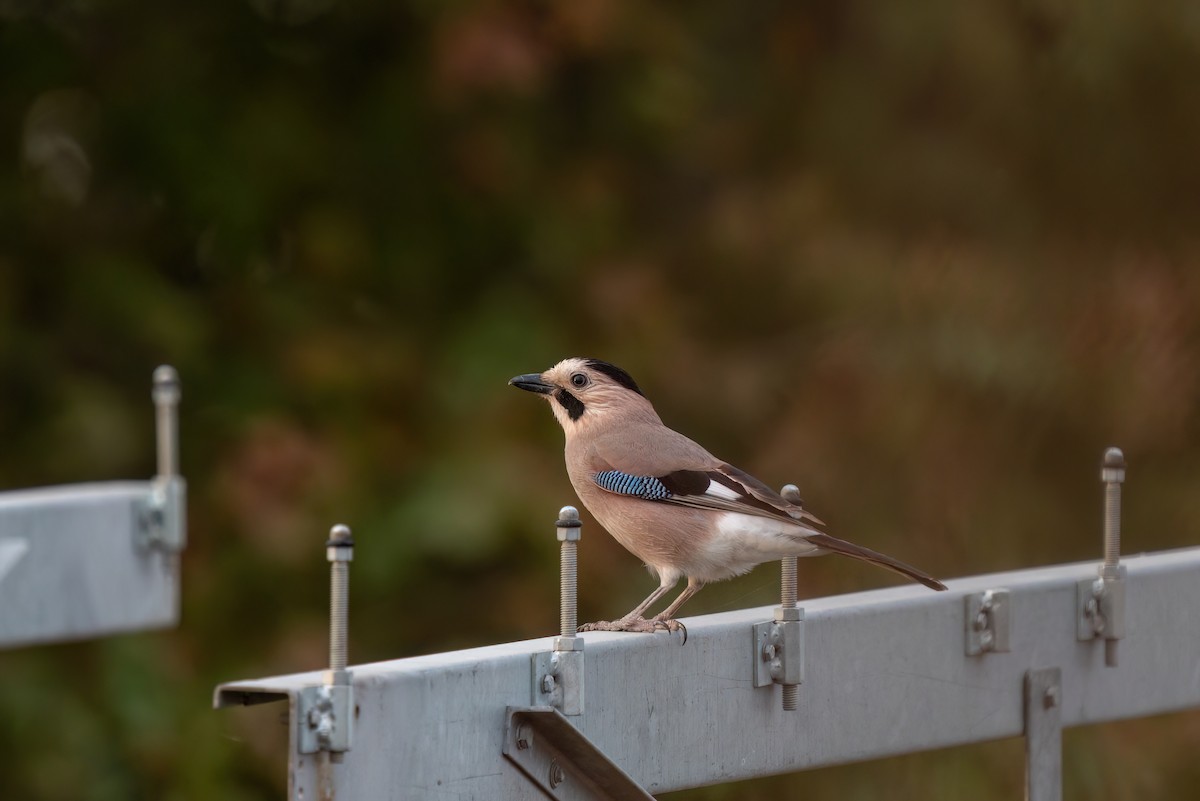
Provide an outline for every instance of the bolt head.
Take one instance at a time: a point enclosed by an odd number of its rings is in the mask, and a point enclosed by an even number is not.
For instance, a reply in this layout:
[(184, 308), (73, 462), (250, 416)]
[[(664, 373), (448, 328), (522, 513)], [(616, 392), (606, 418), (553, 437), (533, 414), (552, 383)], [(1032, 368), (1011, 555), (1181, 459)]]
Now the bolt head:
[(1105, 453), (1102, 464), (1101, 478), (1105, 483), (1118, 482), (1123, 482), (1125, 479), (1126, 464), (1123, 453), (1119, 448), (1108, 448)]
[(1049, 709), (1057, 707), (1060, 701), (1059, 694), (1059, 688), (1056, 686), (1052, 686), (1045, 689), (1042, 700), (1044, 708)]
[(543, 676), (541, 682), (541, 691), (545, 694), (549, 694), (554, 691), (556, 684), (554, 676), (548, 674)]
[(581, 524), (578, 510), (572, 506), (565, 506), (560, 509), (559, 516), (555, 523), (557, 530), (557, 537), (559, 541), (578, 541), (580, 537)]
[(162, 365), (154, 370), (152, 380), (153, 387), (152, 392), (152, 399), (157, 404), (173, 404), (178, 403), (180, 396), (180, 381), (176, 371), (171, 365)]
[(515, 740), (518, 750), (525, 750), (529, 748), (532, 735), (528, 728), (525, 724), (518, 724), (516, 731)]
[(550, 765), (548, 779), (551, 789), (554, 789), (565, 781), (565, 774), (562, 767), (555, 759)]
[(774, 620), (779, 623), (788, 622), (803, 621), (805, 617), (804, 609), (797, 607), (781, 607), (776, 608), (774, 612)]
[(353, 550), (352, 546), (339, 545), (327, 547), (327, 560), (330, 562), (346, 562), (353, 561)]
[(332, 696), (327, 688), (335, 686), (350, 686), (352, 683), (352, 671), (348, 670), (335, 670), (329, 669), (324, 671), (323, 678), (325, 686), (323, 696)]

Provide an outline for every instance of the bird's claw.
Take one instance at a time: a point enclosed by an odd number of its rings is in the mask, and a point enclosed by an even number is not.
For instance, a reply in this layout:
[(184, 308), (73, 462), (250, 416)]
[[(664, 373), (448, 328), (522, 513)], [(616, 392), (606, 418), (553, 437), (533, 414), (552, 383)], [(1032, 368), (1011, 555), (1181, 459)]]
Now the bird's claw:
[(688, 634), (686, 626), (680, 621), (673, 619), (661, 618), (656, 616), (652, 621), (655, 625), (656, 629), (661, 628), (669, 633), (682, 632), (682, 644), (686, 644)]
[(594, 631), (652, 633), (662, 630), (671, 633), (681, 631), (683, 635), (683, 642), (686, 643), (687, 635), (686, 627), (678, 621), (673, 619), (661, 619), (657, 617), (648, 620), (641, 617), (635, 618), (625, 618), (614, 621), (600, 621), (580, 625), (577, 630), (581, 632)]

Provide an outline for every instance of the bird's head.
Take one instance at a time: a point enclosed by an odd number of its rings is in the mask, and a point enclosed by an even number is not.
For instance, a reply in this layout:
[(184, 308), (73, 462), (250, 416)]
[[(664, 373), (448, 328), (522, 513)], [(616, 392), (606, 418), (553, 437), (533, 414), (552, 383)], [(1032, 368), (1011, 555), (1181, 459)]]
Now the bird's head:
[(651, 406), (632, 377), (624, 370), (604, 361), (582, 358), (568, 358), (540, 374), (527, 374), (514, 377), (508, 382), (512, 386), (541, 395), (549, 401), (556, 418), (568, 434), (607, 421), (611, 421), (626, 416), (656, 416)]

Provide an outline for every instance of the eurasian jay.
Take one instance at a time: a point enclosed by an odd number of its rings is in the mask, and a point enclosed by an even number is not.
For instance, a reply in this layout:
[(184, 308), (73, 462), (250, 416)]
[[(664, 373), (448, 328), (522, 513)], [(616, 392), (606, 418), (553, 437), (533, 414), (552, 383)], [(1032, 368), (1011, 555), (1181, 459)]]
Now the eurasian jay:
[[(717, 458), (690, 439), (665, 426), (632, 377), (619, 367), (596, 359), (568, 358), (541, 374), (525, 374), (510, 379), (510, 385), (544, 396), (565, 433), (565, 460), (569, 478), (583, 505), (619, 543), (642, 560), (660, 579), (660, 586), (622, 619), (583, 625), (580, 630), (652, 632), (659, 628), (673, 631), (683, 628), (673, 616), (704, 584), (744, 574), (759, 564), (788, 557), (840, 553), (896, 571), (935, 590), (948, 589), (939, 581), (901, 561), (815, 530), (824, 523), (797, 504), (790, 503), (758, 479)], [(663, 611), (648, 621), (643, 613), (686, 576), (687, 588)]]

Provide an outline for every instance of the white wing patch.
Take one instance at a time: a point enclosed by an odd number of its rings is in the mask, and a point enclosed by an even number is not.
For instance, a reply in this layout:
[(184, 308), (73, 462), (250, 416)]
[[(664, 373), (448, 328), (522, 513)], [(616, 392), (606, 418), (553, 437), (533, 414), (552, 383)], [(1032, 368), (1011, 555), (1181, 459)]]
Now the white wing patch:
[(741, 501), (746, 497), (746, 493), (739, 492), (720, 483), (715, 481), (710, 481), (707, 489), (704, 494), (710, 496), (733, 501)]
[(746, 573), (756, 565), (790, 556), (809, 556), (818, 554), (820, 549), (803, 539), (804, 533), (810, 530), (798, 523), (789, 523), (782, 520), (733, 512), (722, 512), (716, 519), (718, 535), (701, 539), (687, 558), (686, 575), (706, 581), (715, 581)]

